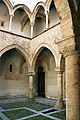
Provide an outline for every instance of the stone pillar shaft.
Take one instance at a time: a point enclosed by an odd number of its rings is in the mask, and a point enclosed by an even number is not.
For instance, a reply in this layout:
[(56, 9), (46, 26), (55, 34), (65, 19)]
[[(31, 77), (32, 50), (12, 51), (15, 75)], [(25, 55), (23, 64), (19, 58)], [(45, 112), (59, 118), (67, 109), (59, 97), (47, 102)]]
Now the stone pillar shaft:
[(48, 12), (46, 12), (46, 29), (48, 29)]
[(67, 102), (66, 107), (66, 112), (67, 110), (66, 116), (66, 120), (80, 120), (80, 71), (79, 60), (79, 56), (76, 52), (76, 54), (67, 56), (65, 58), (65, 64), (66, 68), (65, 66), (66, 72), (66, 104)]
[(10, 32), (12, 29), (12, 20), (13, 16), (11, 14), (10, 18), (9, 29)]
[(33, 38), (33, 25), (31, 25), (31, 38)]
[(56, 107), (54, 108), (58, 109), (62, 109), (64, 107), (63, 96), (63, 71), (59, 70), (61, 69), (56, 69), (57, 75), (57, 80), (58, 94), (57, 98)]
[(57, 74), (57, 78), (58, 82), (57, 80), (58, 88), (58, 97), (59, 101), (61, 99), (63, 99), (63, 80), (62, 73), (60, 72), (58, 73)]
[(29, 78), (29, 98), (28, 96), (29, 101), (33, 101), (33, 83), (34, 73), (30, 73), (28, 74)]

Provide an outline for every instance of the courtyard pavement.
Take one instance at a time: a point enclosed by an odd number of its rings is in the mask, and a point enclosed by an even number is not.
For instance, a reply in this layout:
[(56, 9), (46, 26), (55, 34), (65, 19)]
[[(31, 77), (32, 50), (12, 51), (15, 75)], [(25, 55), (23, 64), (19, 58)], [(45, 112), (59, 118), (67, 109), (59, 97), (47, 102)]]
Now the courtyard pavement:
[[(55, 106), (56, 102), (56, 100), (45, 98), (40, 97), (36, 97), (34, 102), (47, 105), (54, 106)], [(26, 98), (13, 98), (11, 99), (0, 99), (0, 104), (2, 104), (7, 103), (5, 104), (9, 103), (20, 102), (25, 102), (29, 100)]]
[[(45, 98), (42, 98), (36, 97), (34, 102), (41, 104), (48, 105), (50, 105), (52, 107), (41, 111), (37, 111), (29, 108), (27, 107), (23, 107), (10, 109), (4, 110), (1, 106), (0, 109), (0, 116), (2, 119), (3, 120), (9, 120), (2, 112), (6, 111), (10, 111), (20, 109), (24, 109), (34, 112), (34, 114), (32, 115), (17, 119), (15, 120), (24, 120), (30, 118), (35, 117), (40, 115), (46, 117), (50, 119), (51, 118), (53, 120), (61, 120), (55, 117), (49, 115), (55, 113), (56, 113), (60, 111), (64, 111), (66, 109), (60, 110), (59, 110), (51, 112), (45, 114), (44, 112), (49, 111), (47, 110), (52, 110), (56, 103), (56, 101), (54, 100), (49, 99)], [(25, 102), (29, 100), (26, 98), (14, 98), (12, 99), (0, 99), (0, 104), (6, 104), (18, 102)]]

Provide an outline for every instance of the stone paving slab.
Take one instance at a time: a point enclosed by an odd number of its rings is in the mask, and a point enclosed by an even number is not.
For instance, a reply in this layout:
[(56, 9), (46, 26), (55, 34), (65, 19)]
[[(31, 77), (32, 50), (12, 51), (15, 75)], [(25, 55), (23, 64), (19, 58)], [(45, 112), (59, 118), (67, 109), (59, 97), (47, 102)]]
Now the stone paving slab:
[(5, 115), (0, 112), (0, 117), (4, 120), (9, 120)]
[(4, 110), (3, 109), (0, 105), (0, 111)]
[[(56, 103), (56, 100), (53, 100), (45, 98), (41, 98), (37, 97), (39, 98), (36, 97), (34, 102), (37, 103), (47, 105), (53, 106), (53, 107), (40, 111), (38, 111), (25, 107), (14, 108), (12, 109), (3, 110), (1, 106), (0, 109), (0, 111), (7, 111), (19, 109), (23, 109), (23, 108), (28, 110), (34, 112), (34, 114), (29, 116), (27, 116), (23, 118), (15, 119), (18, 120), (22, 120), (37, 116), (39, 115), (50, 118), (54, 120), (61, 120), (57, 118), (52, 116), (49, 116), (49, 114), (51, 114), (55, 112), (60, 112), (58, 110), (56, 111), (44, 114), (43, 112), (50, 110), (52, 110)], [(13, 103), (18, 102), (25, 102), (29, 100), (26, 98), (14, 98), (12, 99), (2, 99), (1, 98), (0, 103), (5, 104)], [(5, 115), (0, 112), (0, 117), (4, 120), (8, 120), (8, 119)], [(60, 111), (61, 111), (61, 110), (60, 109)]]
[(29, 99), (25, 98), (13, 98), (9, 99), (0, 99), (0, 104), (4, 104), (5, 102), (5, 104), (17, 102), (25, 102)]
[(42, 104), (53, 106), (57, 105), (56, 104), (56, 100), (52, 99), (45, 98), (37, 97), (35, 98), (35, 102)]
[[(4, 110), (1, 108), (2, 110), (0, 111), (10, 111), (14, 110), (23, 109), (23, 108), (33, 112), (35, 113), (32, 115), (21, 118), (15, 120), (22, 120), (34, 117), (41, 115), (42, 116), (53, 119), (54, 120), (61, 120), (55, 117), (47, 115), (49, 114), (44, 114), (43, 112), (54, 109), (52, 108), (46, 109), (41, 111), (37, 111), (26, 107), (19, 107), (21, 108), (16, 108)], [(5, 115), (1, 113), (0, 116), (3, 120), (8, 120), (8, 119)]]
[(56, 111), (48, 113), (47, 114), (49, 115), (54, 113), (58, 113), (66, 110), (67, 109), (63, 109), (61, 110)]
[[(36, 97), (34, 102), (41, 104), (50, 105), (51, 106), (55, 106), (56, 102), (56, 100), (44, 98), (38, 97)], [(17, 102), (25, 102), (29, 100), (26, 98), (13, 98), (11, 99), (0, 99), (0, 104), (5, 104)]]
[(23, 120), (34, 117), (41, 115), (39, 114), (35, 114), (25, 117), (18, 119), (15, 120)]
[(51, 116), (50, 116), (46, 114), (40, 113), (40, 115), (45, 116), (45, 117), (50, 118), (54, 120), (62, 120), (55, 117)]

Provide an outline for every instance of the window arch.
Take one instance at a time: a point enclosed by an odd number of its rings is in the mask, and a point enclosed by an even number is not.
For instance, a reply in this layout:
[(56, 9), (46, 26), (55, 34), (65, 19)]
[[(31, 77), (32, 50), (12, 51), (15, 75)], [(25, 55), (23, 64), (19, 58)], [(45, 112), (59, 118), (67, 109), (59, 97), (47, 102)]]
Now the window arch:
[(15, 67), (14, 63), (10, 62), (8, 65), (8, 71), (9, 73), (13, 73), (15, 71)]

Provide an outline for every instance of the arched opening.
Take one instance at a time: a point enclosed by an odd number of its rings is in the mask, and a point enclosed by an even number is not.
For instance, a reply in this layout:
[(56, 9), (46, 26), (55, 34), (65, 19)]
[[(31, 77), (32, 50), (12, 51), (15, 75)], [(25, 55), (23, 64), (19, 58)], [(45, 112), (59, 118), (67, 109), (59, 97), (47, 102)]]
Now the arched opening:
[(11, 97), (9, 98), (14, 97), (26, 97), (26, 94), (28, 97), (28, 74), (27, 76), (28, 70), (28, 66), (24, 57), (18, 49), (14, 48), (12, 49), (11, 49), (5, 52), (0, 58), (0, 97)]
[(46, 18), (44, 10), (45, 9), (41, 6), (38, 11), (36, 15), (34, 29), (34, 36), (38, 35), (39, 34), (45, 30), (46, 22)]
[(56, 65), (54, 56), (53, 56), (52, 52), (48, 49), (44, 47), (38, 56), (36, 62), (35, 67), (35, 71), (34, 86), (34, 96), (38, 96), (50, 98), (55, 99), (57, 98), (57, 76), (55, 70)]
[(53, 26), (59, 22), (59, 17), (56, 9), (54, 3), (54, 1), (52, 0), (49, 10), (49, 27), (48, 25), (49, 28)]
[(16, 10), (14, 14), (12, 25), (12, 31), (18, 34), (23, 35), (29, 37), (30, 37), (30, 20), (28, 16), (25, 11), (21, 8), (20, 8), (16, 9)]
[(8, 30), (9, 28), (9, 11), (5, 3), (1, 0), (0, 1), (0, 29), (4, 30)]

